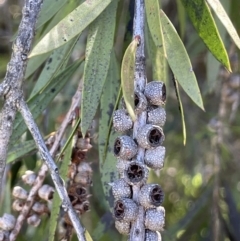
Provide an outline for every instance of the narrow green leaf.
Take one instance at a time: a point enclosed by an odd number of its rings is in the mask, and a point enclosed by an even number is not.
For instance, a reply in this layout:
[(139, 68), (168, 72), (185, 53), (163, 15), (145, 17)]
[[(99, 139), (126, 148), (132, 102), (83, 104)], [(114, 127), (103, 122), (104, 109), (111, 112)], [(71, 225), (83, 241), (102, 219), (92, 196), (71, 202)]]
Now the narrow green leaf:
[(218, 0), (207, 0), (208, 4), (209, 4), (216, 14), (217, 16), (225, 27), (227, 31), (236, 45), (240, 50), (240, 39), (236, 30), (227, 14), (222, 5), (220, 1)]
[[(61, 200), (57, 192), (54, 193), (54, 194), (51, 211), (49, 227), (49, 241), (54, 241), (54, 238), (58, 222), (59, 213), (60, 213)], [(72, 147), (71, 143), (73, 142), (69, 142), (67, 147), (65, 151), (64, 157), (61, 164), (59, 171), (61, 177), (65, 182), (67, 179), (67, 175), (71, 159), (72, 151)]]
[(176, 92), (176, 95), (179, 103), (179, 107), (181, 114), (182, 123), (183, 133), (183, 143), (185, 146), (186, 142), (186, 129), (185, 120), (183, 107), (181, 99), (178, 85), (177, 80), (174, 79), (174, 84)]
[(147, 20), (146, 29), (146, 43), (151, 61), (152, 65), (152, 69), (153, 79), (156, 80), (160, 80), (166, 82), (167, 71), (166, 64), (166, 58), (165, 47), (163, 43), (163, 36), (161, 23), (160, 18), (160, 9), (158, 0), (152, 0), (148, 1), (145, 0), (146, 8), (146, 16)]
[(31, 93), (30, 98), (32, 97), (51, 81), (59, 70), (65, 61), (66, 62), (69, 58), (70, 54), (77, 41), (77, 37), (76, 37), (70, 41), (65, 45), (53, 51), (45, 65), (35, 85)]
[(168, 73), (167, 68), (167, 64), (166, 59), (163, 52), (163, 48), (158, 48), (155, 44), (152, 38), (148, 25), (146, 23), (145, 28), (145, 32), (146, 46), (149, 58), (150, 58), (152, 69), (152, 79), (155, 80), (160, 80), (165, 82), (166, 83)]
[(231, 68), (227, 52), (220, 36), (214, 20), (211, 13), (210, 9), (205, 0), (191, 0), (193, 1), (185, 0), (181, 0), (193, 24), (199, 35), (202, 39), (203, 41), (211, 52), (230, 72)]
[(164, 42), (166, 50), (167, 59), (170, 66), (173, 72), (175, 77), (178, 81), (184, 90), (189, 96), (200, 108), (204, 110), (201, 94), (198, 85), (194, 72), (185, 48), (179, 36), (171, 22), (162, 10), (160, 15), (162, 23), (164, 38)]
[(36, 149), (35, 141), (33, 140), (27, 140), (29, 141), (22, 142), (12, 146), (8, 152), (7, 159), (7, 163), (9, 163), (18, 159), (28, 154)]
[(86, 241), (93, 241), (92, 237), (91, 236), (87, 230), (86, 229), (85, 234)]
[[(65, 85), (79, 66), (82, 61), (82, 59), (80, 59), (72, 64), (67, 68), (59, 73), (43, 91), (41, 91), (31, 98), (27, 103), (32, 114), (34, 119), (36, 119), (44, 110)], [(14, 129), (13, 134), (11, 138), (11, 143), (13, 143), (20, 139), (21, 135), (27, 130), (27, 128), (20, 114), (17, 114), (14, 124)]]
[(63, 0), (59, 1), (55, 0), (44, 0), (43, 3), (36, 26), (36, 30), (37, 29), (40, 27), (53, 17), (62, 7), (66, 4), (67, 0)]
[(115, 133), (112, 129), (109, 140), (109, 145), (107, 151), (106, 157), (102, 167), (101, 180), (106, 200), (110, 207), (113, 207), (113, 197), (111, 193), (111, 186), (108, 184), (114, 182), (117, 178), (118, 180), (118, 173), (116, 169), (117, 160), (113, 153), (113, 144), (118, 135), (118, 133)]
[(84, 79), (82, 97), (81, 120), (81, 129), (84, 136), (88, 129), (91, 124), (97, 110), (102, 92), (103, 87), (107, 76), (110, 61), (111, 53), (113, 46), (115, 27), (115, 19), (118, 1), (113, 1), (106, 9), (93, 23), (90, 27), (86, 50), (86, 61), (84, 71)]
[(123, 57), (121, 69), (121, 83), (123, 94), (124, 99), (128, 112), (134, 122), (136, 118), (134, 110), (135, 106), (134, 105), (134, 82), (135, 62), (135, 58), (137, 47), (139, 42), (139, 38), (137, 36), (130, 44), (126, 50)]
[(102, 172), (102, 167), (105, 160), (107, 148), (109, 137), (111, 131), (112, 123), (111, 124), (112, 116), (113, 112), (116, 107), (116, 103), (118, 102), (118, 98), (120, 90), (120, 72), (118, 64), (115, 56), (114, 51), (113, 51), (111, 55), (111, 59), (107, 77), (105, 83), (103, 90), (100, 103), (100, 108), (99, 129), (98, 144), (100, 165), (100, 169)]
[(145, 0), (146, 12), (146, 16), (148, 25), (152, 38), (154, 42), (157, 47), (158, 48), (162, 49), (162, 52), (165, 57), (165, 48), (163, 42), (163, 36), (160, 18), (160, 10), (159, 1), (157, 0)]
[[(110, 4), (111, 0), (94, 0), (90, 1), (86, 1), (69, 14), (47, 33), (39, 43), (35, 47), (32, 51), (29, 57), (37, 55), (48, 52), (68, 42), (74, 37), (80, 33), (94, 20), (101, 14), (106, 7)], [(111, 17), (114, 15), (111, 14), (107, 17)], [(117, 1), (112, 1), (115, 2)]]
[(25, 75), (25, 79), (26, 79), (30, 76), (43, 64), (45, 60), (49, 57), (50, 53), (44, 53), (46, 54), (39, 55), (34, 57), (30, 59), (29, 60), (27, 66)]

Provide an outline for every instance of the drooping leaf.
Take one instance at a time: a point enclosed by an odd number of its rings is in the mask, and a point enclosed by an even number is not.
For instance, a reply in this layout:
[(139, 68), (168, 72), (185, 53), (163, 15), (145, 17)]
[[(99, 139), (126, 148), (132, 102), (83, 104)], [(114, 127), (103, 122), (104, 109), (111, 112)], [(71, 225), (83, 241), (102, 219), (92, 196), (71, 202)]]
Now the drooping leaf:
[(208, 5), (207, 4), (205, 0), (194, 0), (190, 1), (186, 0), (181, 0), (194, 26), (200, 37), (201, 37), (203, 41), (211, 52), (227, 69), (231, 71), (230, 63), (229, 60), (227, 52), (222, 41)]
[(135, 121), (136, 117), (134, 111), (134, 81), (135, 63), (135, 59), (137, 47), (139, 42), (139, 38), (137, 36), (130, 44), (126, 50), (123, 57), (121, 69), (121, 83), (123, 95), (127, 110), (133, 121)]
[(159, 1), (157, 0), (145, 0), (146, 12), (146, 16), (148, 25), (152, 38), (154, 42), (157, 47), (158, 48), (162, 49), (162, 52), (165, 57), (165, 47), (163, 43), (163, 36), (160, 18), (160, 10)]
[(166, 59), (165, 46), (163, 43), (163, 36), (161, 23), (160, 18), (160, 11), (159, 4), (158, 0), (154, 0), (148, 1), (149, 0), (145, 1), (146, 7), (146, 13), (147, 23), (145, 29), (148, 31), (145, 31), (146, 39), (146, 43), (148, 50), (149, 56), (151, 60), (152, 65), (152, 69), (153, 79), (156, 80), (160, 80), (166, 82), (167, 76)]
[(7, 163), (9, 163), (18, 159), (25, 156), (26, 155), (30, 153), (35, 150), (36, 150), (36, 145), (34, 140), (27, 140), (29, 141), (22, 142), (12, 146), (8, 152), (7, 159)]
[(185, 146), (186, 142), (186, 127), (185, 123), (184, 112), (182, 103), (179, 90), (178, 84), (177, 80), (174, 79), (174, 84), (176, 92), (176, 95), (179, 103), (179, 107), (181, 114), (182, 123), (183, 135), (183, 143)]
[[(50, 217), (49, 228), (49, 241), (54, 241), (55, 234), (58, 222), (58, 219), (60, 211), (60, 207), (62, 202), (57, 192), (55, 192), (54, 195), (52, 203), (51, 213)], [(69, 142), (64, 154), (64, 157), (62, 161), (61, 165), (59, 169), (59, 173), (62, 179), (65, 181), (67, 180), (67, 175), (71, 159), (72, 151), (72, 142)]]
[(221, 3), (219, 0), (207, 0), (208, 3), (215, 12), (217, 16), (225, 27), (227, 31), (238, 48), (240, 49), (240, 39), (237, 32), (232, 23)]
[(84, 71), (84, 79), (82, 97), (81, 120), (81, 130), (84, 136), (85, 135), (92, 122), (99, 104), (100, 99), (102, 92), (103, 87), (107, 76), (113, 44), (115, 28), (115, 19), (117, 7), (117, 1), (113, 1), (99, 17), (94, 21), (90, 27), (86, 50), (86, 61)]
[[(27, 103), (32, 114), (34, 119), (36, 119), (44, 110), (69, 80), (73, 74), (79, 66), (82, 61), (82, 59), (78, 61), (77, 61), (72, 64), (67, 68), (60, 72), (56, 77), (52, 79), (51, 83), (41, 92), (41, 91), (31, 98)], [(13, 134), (11, 138), (11, 143), (13, 143), (20, 139), (21, 135), (27, 130), (27, 128), (20, 114), (17, 114), (14, 125), (14, 129)]]
[(111, 183), (117, 179), (118, 179), (118, 173), (116, 169), (117, 160), (113, 153), (113, 144), (118, 135), (118, 133), (116, 133), (112, 130), (110, 135), (108, 147), (106, 157), (102, 167), (101, 180), (105, 196), (106, 200), (111, 208), (112, 206), (113, 208), (113, 197), (111, 194), (111, 186), (108, 184)]
[(36, 30), (37, 29), (40, 27), (53, 17), (59, 10), (60, 9), (66, 4), (67, 0), (61, 0), (60, 2), (57, 0), (44, 0), (43, 3), (39, 16), (36, 26)]
[(59, 70), (63, 64), (63, 63), (67, 61), (72, 51), (72, 50), (76, 43), (77, 39), (77, 36), (70, 41), (66, 44), (55, 50), (53, 52), (48, 59), (48, 60), (45, 65), (31, 93), (30, 98), (32, 97), (51, 81)]
[[(106, 1), (98, 0), (93, 0), (91, 1), (86, 1), (69, 14), (47, 33), (39, 43), (35, 47), (32, 51), (29, 57), (33, 57), (33, 56), (45, 53), (57, 48), (71, 40), (74, 37), (79, 34), (93, 21), (103, 12), (106, 7), (110, 4), (111, 0), (104, 0)], [(107, 16), (110, 17), (112, 16)]]
[(111, 55), (111, 59), (107, 77), (106, 79), (101, 98), (100, 107), (99, 129), (98, 144), (100, 165), (100, 169), (102, 172), (102, 167), (105, 160), (107, 148), (108, 143), (112, 125), (112, 115), (117, 103), (120, 90), (120, 72), (118, 64), (115, 56), (114, 51), (113, 51)]
[(190, 61), (185, 48), (179, 36), (171, 22), (167, 17), (161, 9), (161, 19), (164, 37), (164, 41), (166, 52), (168, 62), (173, 72), (175, 77), (178, 81), (184, 90), (195, 103), (202, 109), (204, 109), (201, 95), (195, 75)]
[(158, 48), (155, 44), (153, 40), (147, 24), (145, 26), (145, 32), (146, 46), (149, 58), (150, 58), (152, 69), (152, 79), (155, 80), (160, 80), (166, 83), (168, 73), (167, 69), (167, 65), (166, 58), (163, 53), (163, 48)]

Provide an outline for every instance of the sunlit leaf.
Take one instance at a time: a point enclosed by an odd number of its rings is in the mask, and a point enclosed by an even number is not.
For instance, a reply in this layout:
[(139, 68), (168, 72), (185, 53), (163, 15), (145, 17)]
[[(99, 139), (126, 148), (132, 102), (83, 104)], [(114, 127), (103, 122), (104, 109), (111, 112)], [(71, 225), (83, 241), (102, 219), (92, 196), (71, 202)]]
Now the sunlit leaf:
[(113, 1), (101, 15), (94, 21), (90, 27), (89, 32), (87, 43), (86, 52), (86, 61), (84, 71), (84, 78), (82, 98), (81, 119), (81, 129), (84, 136), (92, 122), (99, 104), (102, 91), (107, 75), (109, 67), (112, 48), (113, 48), (114, 35), (115, 31), (115, 19), (117, 7), (117, 1)]
[(237, 32), (232, 23), (221, 3), (219, 0), (207, 0), (208, 3), (215, 12), (217, 16), (225, 27), (227, 31), (236, 45), (240, 50), (240, 39)]
[[(60, 207), (62, 202), (57, 192), (55, 192), (54, 195), (52, 203), (51, 213), (50, 217), (49, 230), (49, 241), (54, 241), (55, 234), (58, 222), (58, 219), (60, 211)], [(67, 174), (69, 169), (69, 165), (71, 160), (72, 150), (72, 142), (69, 142), (69, 143), (65, 151), (63, 160), (59, 169), (59, 173), (62, 179), (65, 181), (67, 180)]]
[(134, 111), (135, 106), (134, 105), (134, 80), (135, 64), (135, 60), (136, 52), (139, 41), (139, 37), (137, 36), (130, 44), (126, 50), (124, 55), (123, 57), (121, 69), (121, 83), (123, 95), (127, 110), (133, 121), (135, 121), (136, 117)]
[[(82, 61), (82, 59), (78, 61), (77, 61), (72, 64), (67, 68), (60, 72), (42, 92), (41, 91), (28, 101), (27, 103), (32, 114), (34, 119), (36, 119), (45, 109), (54, 98), (65, 85), (79, 66)], [(11, 139), (11, 143), (13, 143), (19, 140), (21, 136), (27, 129), (27, 128), (20, 114), (17, 114), (14, 124), (14, 130)]]
[(43, 3), (39, 16), (36, 26), (36, 30), (37, 29), (47, 22), (50, 19), (66, 4), (67, 0), (60, 0), (62, 1), (54, 0), (44, 0)]
[[(110, 4), (111, 0), (93, 0), (91, 1), (86, 1), (79, 6), (62, 20), (45, 35), (32, 51), (29, 57), (30, 57), (48, 52), (68, 42), (74, 37), (80, 33), (93, 21), (101, 14), (106, 7)], [(110, 14), (112, 16), (108, 16), (110, 19), (114, 14)], [(115, 17), (114, 20), (115, 23)]]
[(86, 229), (85, 234), (86, 241), (93, 241), (92, 237), (91, 236), (87, 230)]
[(185, 48), (179, 36), (171, 22), (162, 10), (160, 15), (162, 23), (164, 38), (164, 42), (166, 50), (167, 59), (170, 66), (173, 72), (175, 77), (178, 81), (184, 90), (195, 103), (202, 109), (204, 109), (201, 95), (196, 78), (192, 66)]
[(182, 123), (183, 135), (183, 143), (185, 146), (186, 142), (186, 129), (185, 120), (183, 107), (180, 95), (178, 84), (177, 80), (174, 80), (174, 82), (177, 98), (179, 103), (179, 107), (181, 114)]
[(229, 70), (231, 70), (230, 64), (227, 52), (222, 41), (208, 5), (207, 5), (206, 1), (202, 0), (194, 0), (190, 1), (186, 0), (181, 0), (193, 24), (199, 35), (213, 55)]
[(30, 98), (32, 97), (51, 81), (54, 77), (60, 68), (61, 68), (62, 64), (68, 60), (73, 48), (76, 44), (77, 38), (73, 39), (63, 46), (62, 46), (54, 51), (53, 52), (48, 59), (31, 93)]
[(114, 105), (117, 101), (120, 89), (120, 72), (119, 68), (114, 52), (112, 52), (110, 65), (109, 68), (108, 73), (103, 90), (100, 103), (100, 107), (99, 130), (98, 143), (100, 166), (100, 170), (102, 170), (102, 167), (105, 160), (108, 142), (109, 141), (109, 137), (111, 130), (112, 122), (111, 124), (112, 116), (115, 107)]

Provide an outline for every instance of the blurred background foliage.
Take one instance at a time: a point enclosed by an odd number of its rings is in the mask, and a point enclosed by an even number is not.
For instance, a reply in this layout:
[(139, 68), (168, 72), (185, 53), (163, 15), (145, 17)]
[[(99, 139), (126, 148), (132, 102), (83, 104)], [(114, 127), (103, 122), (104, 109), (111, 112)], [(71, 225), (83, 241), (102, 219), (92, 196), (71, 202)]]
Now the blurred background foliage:
[[(168, 91), (166, 108), (167, 114), (167, 120), (164, 130), (166, 138), (165, 145), (167, 152), (164, 169), (157, 173), (151, 172), (149, 182), (160, 183), (165, 193), (165, 199), (163, 205), (166, 211), (166, 223), (165, 230), (162, 234), (164, 241), (180, 240), (197, 241), (236, 241), (240, 240), (240, 159), (240, 143), (239, 87), (235, 89), (228, 86), (229, 80), (234, 77), (239, 78), (239, 52), (214, 13), (213, 14), (225, 46), (229, 54), (233, 73), (231, 74), (212, 56), (198, 35), (179, 0), (161, 0), (161, 7), (175, 26), (183, 42), (191, 60), (203, 98), (205, 112), (198, 108), (184, 92), (180, 89), (182, 101), (185, 111), (185, 120), (187, 132), (187, 141), (184, 147), (183, 142), (181, 116), (175, 92), (172, 73), (168, 69), (167, 80)], [(93, 184), (91, 188), (91, 211), (83, 215), (82, 220), (85, 226), (94, 240), (127, 240), (119, 234), (115, 229), (109, 209), (108, 202), (111, 197), (105, 197), (101, 179), (102, 175), (110, 175), (104, 168), (113, 169), (116, 164), (116, 159), (110, 156), (111, 168), (100, 162), (98, 140), (101, 122), (101, 111), (99, 108), (91, 128), (91, 140), (93, 147), (87, 157), (87, 161), (92, 162), (93, 174)], [(88, 28), (82, 32), (78, 39), (73, 39), (76, 43), (69, 46), (64, 56), (69, 54), (51, 77), (64, 82), (63, 87), (57, 95), (52, 98), (38, 117), (37, 122), (44, 136), (48, 135), (56, 130), (62, 121), (69, 107), (77, 86), (83, 75), (84, 62), (78, 64), (76, 68), (60, 80), (58, 74), (75, 61), (84, 57), (85, 53)], [(24, 171), (29, 169), (37, 171), (41, 164), (33, 146), (30, 147), (30, 154), (25, 151), (23, 157), (19, 153), (16, 161), (16, 152), (20, 150), (15, 148), (22, 134), (14, 138), (10, 147), (9, 162), (15, 160), (7, 166), (8, 171), (5, 181), (5, 189), (1, 195), (0, 204), (0, 214), (11, 211), (12, 196), (11, 191), (14, 185), (21, 183), (20, 178)], [(0, 0), (0, 78), (3, 79), (11, 53), (11, 45), (21, 19), (23, 0)], [(124, 52), (132, 37), (132, 29), (134, 1), (124, 0), (119, 3), (117, 13), (114, 46), (117, 59), (113, 68), (120, 68), (120, 63)], [(35, 44), (55, 25), (83, 1), (79, 0), (69, 0), (63, 2), (50, 18), (37, 28)], [(49, 53), (34, 57), (29, 61), (24, 88), (28, 100), (39, 76), (47, 65)], [(45, 215), (39, 227), (35, 228), (24, 225), (18, 239), (19, 241), (34, 238), (35, 241), (48, 239), (48, 228), (49, 218)], [(240, 0), (220, 0), (237, 30), (240, 35)], [(147, 54), (146, 58), (148, 79), (152, 79), (151, 60)], [(27, 132), (20, 140), (24, 143), (32, 138)], [(68, 138), (67, 134), (62, 141), (63, 145)], [(117, 94), (120, 82), (116, 82)], [(49, 176), (44, 182), (51, 183)], [(222, 131), (219, 138), (219, 123)], [(26, 150), (24, 145), (19, 149)], [(116, 100), (116, 96), (112, 96), (112, 100)], [(116, 105), (114, 101), (110, 109)], [(115, 78), (119, 78), (115, 72)], [(224, 87), (228, 92), (224, 93)], [(106, 90), (105, 95), (110, 94)]]

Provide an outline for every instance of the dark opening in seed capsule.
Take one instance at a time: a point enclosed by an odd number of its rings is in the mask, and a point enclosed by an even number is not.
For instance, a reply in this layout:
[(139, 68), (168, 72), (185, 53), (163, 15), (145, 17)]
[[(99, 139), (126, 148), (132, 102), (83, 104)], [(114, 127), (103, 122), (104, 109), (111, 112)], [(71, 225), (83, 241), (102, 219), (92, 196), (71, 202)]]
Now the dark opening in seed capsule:
[(116, 139), (114, 146), (114, 153), (117, 157), (118, 156), (121, 150), (121, 141), (118, 139)]
[(129, 180), (130, 181), (134, 183), (139, 182), (144, 178), (144, 173), (145, 173), (141, 165), (140, 167), (136, 162), (135, 164), (129, 165), (129, 166), (126, 172), (127, 176)]
[(86, 189), (82, 187), (78, 187), (77, 189), (76, 187), (76, 191), (77, 195), (82, 196), (86, 195)]
[(162, 203), (164, 198), (164, 194), (160, 186), (156, 185), (152, 190), (150, 194), (151, 200), (153, 205), (158, 206)]
[(149, 134), (149, 142), (150, 142), (152, 146), (159, 146), (159, 144), (161, 144), (162, 137), (162, 133), (157, 129), (152, 129)]
[(115, 218), (120, 219), (124, 217), (124, 205), (121, 200), (120, 200), (116, 202), (114, 210)]
[(135, 107), (137, 107), (139, 103), (139, 97), (137, 93), (135, 93), (135, 96), (134, 101)]
[(162, 89), (162, 101), (164, 101), (165, 103), (166, 99), (166, 86), (167, 85), (163, 84)]

